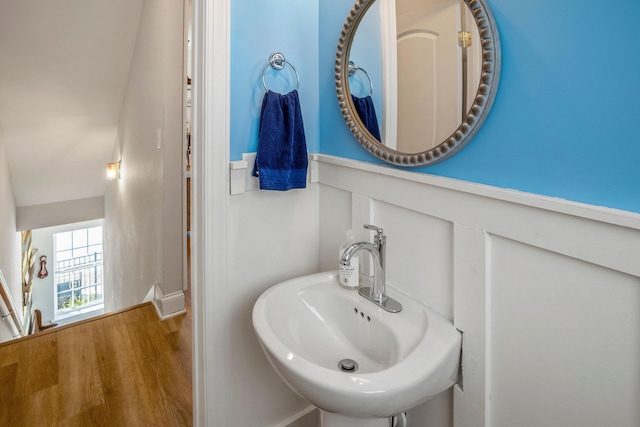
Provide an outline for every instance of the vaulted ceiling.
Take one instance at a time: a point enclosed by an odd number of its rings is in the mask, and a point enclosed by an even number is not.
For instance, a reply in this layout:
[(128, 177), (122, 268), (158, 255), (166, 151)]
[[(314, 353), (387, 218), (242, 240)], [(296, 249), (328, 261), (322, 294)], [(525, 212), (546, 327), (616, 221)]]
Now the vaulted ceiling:
[(105, 189), (105, 165), (110, 161), (116, 139), (120, 111), (126, 88), (143, 0), (0, 0), (0, 137), (5, 145), (17, 207), (102, 196)]

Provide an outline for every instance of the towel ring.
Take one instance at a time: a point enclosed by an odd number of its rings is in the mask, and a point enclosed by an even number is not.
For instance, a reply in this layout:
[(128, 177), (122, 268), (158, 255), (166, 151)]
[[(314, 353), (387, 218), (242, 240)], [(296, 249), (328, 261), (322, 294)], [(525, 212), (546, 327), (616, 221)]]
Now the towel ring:
[(277, 70), (282, 70), (285, 66), (286, 63), (292, 68), (295, 74), (297, 81), (296, 90), (298, 90), (300, 85), (300, 78), (298, 73), (296, 69), (290, 62), (285, 59), (284, 55), (278, 52), (271, 53), (271, 55), (268, 63), (263, 70), (262, 75), (262, 82), (265, 92), (269, 91), (266, 84), (265, 79), (265, 73), (270, 66)]
[(366, 70), (357, 66), (353, 61), (349, 61), (348, 68), (348, 76), (350, 77), (354, 76), (357, 71), (359, 70), (363, 72), (367, 78), (369, 83), (369, 96), (373, 96), (373, 86), (372, 81)]

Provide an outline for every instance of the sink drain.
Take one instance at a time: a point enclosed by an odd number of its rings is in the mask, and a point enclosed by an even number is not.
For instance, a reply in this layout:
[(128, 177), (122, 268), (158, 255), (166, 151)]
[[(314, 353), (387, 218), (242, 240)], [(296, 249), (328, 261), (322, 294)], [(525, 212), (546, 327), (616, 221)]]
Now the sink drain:
[(339, 360), (338, 365), (339, 369), (344, 372), (353, 372), (357, 371), (358, 367), (358, 363), (351, 359), (344, 359), (340, 361)]

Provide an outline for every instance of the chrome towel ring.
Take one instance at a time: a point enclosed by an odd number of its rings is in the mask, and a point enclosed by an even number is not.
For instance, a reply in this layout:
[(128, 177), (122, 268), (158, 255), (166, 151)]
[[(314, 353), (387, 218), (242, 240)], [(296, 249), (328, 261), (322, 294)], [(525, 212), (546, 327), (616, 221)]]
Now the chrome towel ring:
[(277, 70), (282, 70), (285, 66), (286, 63), (292, 68), (295, 74), (297, 81), (296, 90), (298, 90), (300, 85), (300, 78), (298, 73), (296, 69), (290, 62), (285, 59), (284, 55), (279, 52), (275, 52), (271, 54), (268, 63), (263, 70), (262, 75), (262, 82), (265, 92), (269, 91), (266, 84), (265, 79), (265, 73), (270, 66)]
[(373, 96), (373, 86), (372, 81), (366, 70), (357, 66), (353, 61), (349, 61), (348, 68), (348, 75), (349, 77), (354, 76), (357, 71), (359, 70), (363, 72), (367, 78), (369, 83), (369, 96)]

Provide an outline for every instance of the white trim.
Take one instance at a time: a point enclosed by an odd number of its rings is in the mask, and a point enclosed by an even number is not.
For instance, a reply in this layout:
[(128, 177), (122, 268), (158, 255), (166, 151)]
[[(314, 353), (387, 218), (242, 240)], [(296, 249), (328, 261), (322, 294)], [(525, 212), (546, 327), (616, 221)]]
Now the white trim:
[(191, 109), (190, 104), (190, 86), (187, 81), (189, 74), (189, 61), (190, 57), (188, 45), (189, 45), (189, 36), (190, 12), (189, 1), (185, 0), (183, 4), (183, 37), (182, 41), (183, 47), (182, 99), (182, 113), (183, 117), (182, 124), (182, 191), (181, 195), (182, 207), (182, 246), (184, 249), (182, 252), (182, 271), (183, 289), (185, 292), (188, 288), (188, 252), (187, 245), (190, 243), (188, 239), (190, 230), (188, 230), (188, 214), (189, 210), (188, 203), (188, 188), (187, 180), (190, 176), (190, 172), (187, 168), (188, 153), (188, 143), (187, 139), (188, 131), (189, 114)]
[(321, 154), (313, 154), (312, 159), (321, 163), (345, 167), (414, 182), (470, 194), (556, 212), (601, 222), (640, 230), (640, 214), (628, 211), (576, 202), (557, 198), (470, 182), (460, 180), (404, 170), (393, 167), (361, 162), (339, 157)]
[(484, 369), (487, 365), (486, 350), (486, 333), (487, 299), (485, 294), (487, 246), (486, 235), (482, 230), (459, 224), (453, 224), (453, 264), (454, 274), (453, 293), (454, 323), (457, 329), (463, 331), (462, 372), (463, 378), (459, 380), (462, 386), (456, 385), (453, 392), (454, 426), (484, 426), (487, 411), (485, 401), (487, 380)]
[[(637, 254), (640, 249), (640, 214), (631, 212), (472, 183), (329, 156), (315, 154), (314, 158), (319, 162), (319, 183), (355, 193), (451, 222), (479, 228), (495, 235), (510, 239), (640, 277), (640, 266), (637, 262)], [(593, 245), (594, 241), (614, 238), (617, 243), (613, 246)], [(547, 224), (543, 229), (534, 226), (539, 223)]]
[(242, 153), (242, 160), (236, 161), (232, 161), (229, 163), (230, 183), (230, 194), (235, 195), (244, 193), (248, 191), (259, 190), (259, 185), (258, 178), (253, 176), (253, 168), (257, 153), (253, 152), (251, 153)]
[(53, 322), (67, 321), (72, 318), (83, 316), (93, 312), (100, 311), (104, 312), (104, 301), (99, 303), (88, 306), (83, 307), (67, 312), (57, 312), (58, 315), (54, 315)]
[(185, 296), (183, 291), (176, 292), (166, 295), (164, 295), (161, 288), (158, 283), (155, 283), (153, 288), (154, 292), (153, 304), (161, 320), (165, 320), (178, 315), (186, 313), (185, 304)]
[[(259, 181), (257, 177), (253, 176), (253, 169), (257, 153), (253, 152), (242, 154), (242, 160), (229, 161), (229, 173), (230, 189), (229, 194), (236, 195), (251, 191), (259, 190)], [(313, 155), (309, 155), (309, 167), (307, 173), (307, 183), (312, 183), (317, 182), (317, 170), (316, 163), (312, 161)]]
[(271, 427), (288, 427), (293, 423), (299, 420), (312, 412), (317, 409), (314, 405), (309, 405), (307, 407), (282, 421), (281, 421)]
[(228, 331), (220, 327), (227, 315), (226, 301), (228, 269), (227, 262), (228, 229), (227, 222), (228, 201), (229, 117), (229, 51), (229, 0), (196, 0), (194, 4), (193, 91), (193, 139), (194, 161), (192, 167), (192, 285), (194, 425), (202, 427), (214, 424), (223, 427), (228, 425)]

